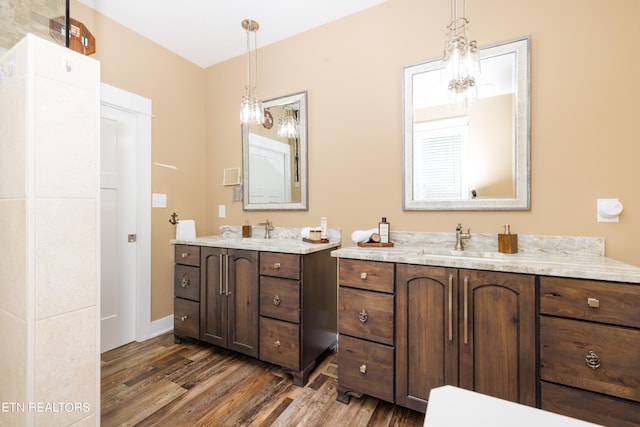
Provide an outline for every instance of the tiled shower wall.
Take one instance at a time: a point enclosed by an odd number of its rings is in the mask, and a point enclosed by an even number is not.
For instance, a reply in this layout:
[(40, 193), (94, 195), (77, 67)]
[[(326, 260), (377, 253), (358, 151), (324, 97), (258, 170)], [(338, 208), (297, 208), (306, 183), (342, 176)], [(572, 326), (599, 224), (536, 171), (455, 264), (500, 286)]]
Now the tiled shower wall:
[(98, 220), (99, 120), (99, 62), (29, 34), (0, 59), (0, 248), (0, 420), (0, 425), (99, 425), (99, 224)]
[(4, 48), (9, 49), (24, 37), (28, 33), (32, 33), (48, 40), (55, 41), (59, 44), (64, 45), (64, 36), (55, 34), (55, 38), (51, 33), (49, 19), (54, 18), (64, 20), (66, 8), (66, 0), (0, 0), (0, 48)]

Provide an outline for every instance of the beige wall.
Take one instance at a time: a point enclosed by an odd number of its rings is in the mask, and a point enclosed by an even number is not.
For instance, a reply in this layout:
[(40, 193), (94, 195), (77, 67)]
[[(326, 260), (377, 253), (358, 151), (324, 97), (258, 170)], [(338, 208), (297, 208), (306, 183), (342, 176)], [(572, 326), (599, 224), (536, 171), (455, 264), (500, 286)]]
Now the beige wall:
[[(260, 49), (258, 95), (267, 99), (306, 90), (308, 94), (310, 207), (308, 212), (243, 212), (241, 204), (232, 202), (232, 188), (222, 186), (222, 169), (241, 166), (241, 133), (237, 113), (244, 85), (244, 56), (202, 70), (74, 2), (71, 16), (84, 22), (96, 36), (103, 81), (153, 99), (153, 161), (177, 165), (177, 172), (153, 167), (152, 190), (168, 194), (169, 208), (153, 210), (152, 287), (152, 320), (171, 314), (172, 226), (166, 221), (173, 210), (183, 218), (196, 218), (199, 235), (216, 233), (221, 224), (242, 225), (247, 218), (253, 225), (268, 218), (277, 226), (319, 225), (320, 216), (327, 216), (330, 227), (341, 227), (346, 242), (354, 229), (375, 227), (381, 216), (388, 216), (393, 230), (453, 232), (457, 221), (471, 228), (472, 233), (499, 233), (503, 223), (510, 223), (514, 232), (525, 234), (604, 236), (608, 256), (640, 266), (640, 252), (634, 249), (640, 238), (640, 199), (638, 195), (640, 143), (636, 127), (640, 86), (632, 84), (640, 72), (640, 59), (631, 53), (634, 40), (640, 40), (640, 28), (635, 21), (640, 12), (638, 0), (581, 0), (516, 2), (507, 0), (468, 1), (471, 36), (482, 46), (531, 35), (531, 212), (406, 212), (402, 210), (402, 67), (441, 56), (449, 14), (448, 2), (429, 0), (392, 0), (379, 6)], [(596, 198), (619, 197), (626, 208), (619, 223), (596, 223)], [(226, 205), (227, 218), (218, 218), (218, 205)], [(239, 22), (238, 33), (228, 36), (245, 38)]]
[(168, 221), (172, 212), (176, 212), (181, 219), (196, 219), (198, 234), (204, 234), (205, 204), (204, 182), (205, 178), (205, 98), (203, 90), (205, 79), (204, 70), (97, 13), (75, 0), (71, 6), (71, 16), (85, 24), (96, 38), (97, 52), (92, 57), (101, 61), (101, 74), (103, 82), (151, 99), (154, 116), (152, 122), (152, 162), (176, 166), (176, 170), (152, 165), (152, 192), (167, 194), (167, 208), (152, 208), (151, 299), (151, 319), (155, 320), (173, 314), (173, 247), (168, 241), (175, 236), (175, 228)]

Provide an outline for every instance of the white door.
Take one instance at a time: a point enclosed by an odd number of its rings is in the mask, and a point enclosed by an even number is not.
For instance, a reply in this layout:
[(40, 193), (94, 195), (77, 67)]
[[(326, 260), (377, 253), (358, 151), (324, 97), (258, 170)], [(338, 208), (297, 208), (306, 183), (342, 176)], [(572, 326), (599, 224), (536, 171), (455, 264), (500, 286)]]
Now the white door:
[(137, 230), (136, 217), (136, 150), (137, 126), (136, 117), (134, 113), (103, 105), (101, 109), (101, 353), (136, 340), (136, 237)]

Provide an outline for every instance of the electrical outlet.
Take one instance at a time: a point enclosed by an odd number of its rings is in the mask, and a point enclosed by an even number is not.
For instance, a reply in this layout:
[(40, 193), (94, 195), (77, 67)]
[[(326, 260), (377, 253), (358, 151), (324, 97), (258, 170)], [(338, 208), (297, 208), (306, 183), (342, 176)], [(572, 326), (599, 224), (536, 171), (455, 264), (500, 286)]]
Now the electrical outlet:
[(226, 209), (225, 205), (219, 205), (218, 210), (219, 208), (219, 218), (225, 218), (226, 214)]

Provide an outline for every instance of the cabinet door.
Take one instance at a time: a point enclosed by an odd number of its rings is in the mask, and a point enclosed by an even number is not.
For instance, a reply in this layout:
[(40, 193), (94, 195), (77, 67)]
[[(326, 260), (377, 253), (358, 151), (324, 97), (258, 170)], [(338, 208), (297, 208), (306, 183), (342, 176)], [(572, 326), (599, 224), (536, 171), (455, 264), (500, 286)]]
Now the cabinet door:
[(438, 267), (399, 264), (396, 271), (397, 275), (396, 284), (397, 297), (396, 304), (396, 402), (401, 405), (425, 413), (429, 393), (432, 388), (447, 384), (458, 385), (458, 330), (457, 326), (458, 312), (457, 270)]
[(532, 406), (536, 405), (536, 383), (535, 298), (535, 277), (529, 275), (472, 270), (459, 270), (460, 288), (459, 303), (460, 369), (460, 386), (480, 393)]
[(227, 347), (227, 298), (225, 288), (225, 273), (226, 249), (207, 247), (202, 247), (201, 250), (200, 286), (201, 290), (200, 303), (200, 339), (207, 342), (223, 347)]
[(227, 264), (228, 272), (228, 335), (227, 348), (255, 357), (258, 357), (259, 351), (259, 266), (258, 262), (259, 258), (257, 251), (239, 250), (228, 250), (229, 255)]

